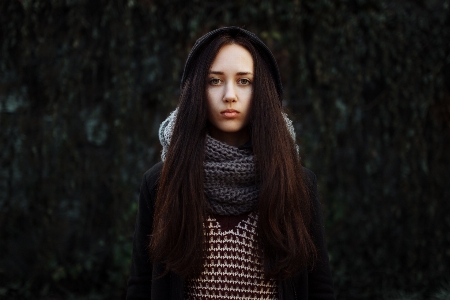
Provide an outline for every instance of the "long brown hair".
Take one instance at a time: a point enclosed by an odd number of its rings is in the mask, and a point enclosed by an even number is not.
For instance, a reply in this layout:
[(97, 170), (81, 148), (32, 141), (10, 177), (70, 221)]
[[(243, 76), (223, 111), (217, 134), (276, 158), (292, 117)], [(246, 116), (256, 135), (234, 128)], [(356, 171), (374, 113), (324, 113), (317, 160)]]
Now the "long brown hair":
[(258, 234), (260, 244), (264, 253), (264, 266), (266, 276), (284, 278), (313, 264), (316, 256), (316, 250), (308, 230), (311, 219), (311, 206), (308, 188), (294, 141), (290, 135), (283, 118), (280, 99), (266, 62), (248, 39), (239, 35), (222, 34), (206, 45), (194, 60), (190, 69), (180, 97), (178, 112), (170, 144), (159, 181), (155, 207), (153, 230), (150, 241), (150, 253), (152, 260), (164, 263), (166, 272), (170, 270), (184, 277), (196, 276), (200, 273), (203, 265), (205, 249), (203, 223), (208, 212), (203, 186), (203, 167), (205, 140), (208, 125), (207, 116), (206, 80), (211, 65), (220, 48), (227, 44), (239, 44), (250, 52), (254, 61), (253, 99), (251, 106), (251, 134), (253, 150), (260, 183)]

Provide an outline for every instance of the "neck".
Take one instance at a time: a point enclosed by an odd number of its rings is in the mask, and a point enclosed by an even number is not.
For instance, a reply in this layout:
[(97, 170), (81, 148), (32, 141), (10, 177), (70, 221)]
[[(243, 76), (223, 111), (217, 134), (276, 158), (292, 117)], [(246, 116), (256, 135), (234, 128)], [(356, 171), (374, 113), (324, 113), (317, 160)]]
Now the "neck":
[(224, 132), (217, 129), (212, 126), (210, 126), (209, 131), (210, 136), (215, 139), (231, 146), (238, 147), (244, 144), (249, 141), (250, 137), (250, 131), (247, 127), (237, 132)]

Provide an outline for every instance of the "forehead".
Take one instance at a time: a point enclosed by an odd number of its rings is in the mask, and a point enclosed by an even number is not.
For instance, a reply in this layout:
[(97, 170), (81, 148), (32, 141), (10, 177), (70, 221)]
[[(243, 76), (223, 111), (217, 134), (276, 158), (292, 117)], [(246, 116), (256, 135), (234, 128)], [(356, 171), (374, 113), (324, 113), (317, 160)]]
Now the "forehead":
[(231, 69), (239, 69), (239, 72), (253, 72), (253, 66), (254, 64), (253, 59), (249, 51), (245, 48), (237, 44), (229, 44), (221, 47), (216, 56), (211, 66), (211, 71), (223, 71), (215, 69), (222, 69), (226, 70)]

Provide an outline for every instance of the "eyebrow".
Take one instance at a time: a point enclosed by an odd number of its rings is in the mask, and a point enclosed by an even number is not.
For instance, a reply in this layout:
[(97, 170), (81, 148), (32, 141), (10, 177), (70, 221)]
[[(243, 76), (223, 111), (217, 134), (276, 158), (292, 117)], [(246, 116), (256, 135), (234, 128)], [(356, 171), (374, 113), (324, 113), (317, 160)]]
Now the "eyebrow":
[[(251, 72), (237, 72), (236, 75), (253, 75), (253, 73)], [(210, 71), (209, 74), (224, 75), (224, 72), (218, 71)]]

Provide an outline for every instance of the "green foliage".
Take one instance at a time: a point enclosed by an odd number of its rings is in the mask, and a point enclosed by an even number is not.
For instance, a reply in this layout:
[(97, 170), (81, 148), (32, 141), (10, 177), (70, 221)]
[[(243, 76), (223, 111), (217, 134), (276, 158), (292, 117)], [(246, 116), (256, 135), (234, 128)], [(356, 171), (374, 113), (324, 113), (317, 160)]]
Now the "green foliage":
[(450, 168), (450, 0), (417, 1), (383, 0), (229, 1), (217, 2), (193, 0), (189, 5), (182, 1), (7, 0), (0, 3), (1, 26), (0, 65), (0, 267), (0, 299), (123, 299), (129, 270), (137, 197), (142, 173), (159, 159), (160, 146), (157, 137), (158, 125), (176, 105), (179, 94), (179, 83), (186, 58), (196, 38), (210, 30), (225, 25), (243, 26), (259, 35), (274, 52), (280, 67), (285, 90), (284, 103), (296, 119), (297, 135), (305, 165), (317, 174), (325, 211), (329, 250), (338, 299), (449, 299), (448, 276), (450, 234), (449, 197)]
[(433, 296), (432, 299), (435, 300), (443, 300), (450, 299), (450, 283), (448, 282), (442, 286)]

